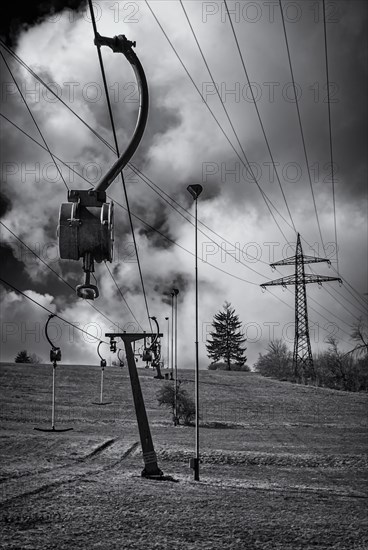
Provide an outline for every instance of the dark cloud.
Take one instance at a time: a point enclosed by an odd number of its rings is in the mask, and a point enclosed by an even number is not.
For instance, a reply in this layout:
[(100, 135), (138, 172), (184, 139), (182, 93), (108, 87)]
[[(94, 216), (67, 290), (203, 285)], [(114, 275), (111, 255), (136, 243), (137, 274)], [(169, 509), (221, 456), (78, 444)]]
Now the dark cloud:
[(86, 7), (87, 0), (28, 0), (25, 2), (18, 0), (7, 2), (6, 7), (2, 12), (0, 27), (0, 36), (6, 41), (8, 45), (16, 45), (17, 39), (20, 33), (28, 28), (40, 23), (49, 15), (58, 13), (67, 8), (78, 11)]
[(1, 242), (0, 245), (1, 265), (0, 270), (1, 278), (8, 281), (21, 290), (26, 290), (33, 286), (32, 281), (27, 272), (24, 263), (17, 258), (14, 252), (14, 248), (5, 242)]
[(0, 192), (0, 218), (4, 217), (5, 215), (11, 211), (12, 205), (11, 201), (1, 190)]

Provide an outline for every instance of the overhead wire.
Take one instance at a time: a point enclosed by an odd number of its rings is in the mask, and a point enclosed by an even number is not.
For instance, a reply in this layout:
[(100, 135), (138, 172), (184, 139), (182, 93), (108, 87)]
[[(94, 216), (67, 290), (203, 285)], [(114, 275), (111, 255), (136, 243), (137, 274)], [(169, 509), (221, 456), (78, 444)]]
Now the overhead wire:
[[(175, 241), (171, 239), (166, 235), (154, 227), (149, 224), (144, 220), (136, 214), (132, 212), (132, 216), (148, 227), (150, 229), (156, 232), (168, 241), (190, 254), (194, 257), (196, 255)], [(43, 145), (0, 112), (0, 116), (7, 120), (11, 124), (15, 127), (22, 133), (29, 138), (40, 147), (45, 149)], [(240, 277), (238, 277), (229, 272), (228, 272), (209, 262), (205, 262), (209, 265), (225, 274), (226, 274), (243, 282), (258, 286), (258, 283), (253, 282)], [(61, 159), (55, 155), (54, 155), (59, 161), (74, 173), (90, 184), (90, 181), (77, 171)], [(126, 207), (121, 204), (117, 199), (112, 197), (111, 195), (107, 195), (108, 198), (114, 201), (114, 203), (126, 211), (127, 211)]]
[[(46, 262), (13, 231), (4, 223), (0, 219), (0, 224), (28, 250), (43, 264), (54, 274), (67, 286), (75, 293), (75, 288), (67, 281), (56, 271)], [(93, 304), (89, 301), (87, 301), (88, 305), (98, 312), (104, 318), (115, 326), (119, 327), (119, 324), (113, 321), (109, 318), (102, 312)]]
[[(0, 112), (0, 116), (6, 120), (32, 141), (45, 150), (47, 150), (43, 145), (7, 117)], [(92, 183), (76, 170), (65, 162), (60, 158), (53, 153), (53, 156), (62, 164), (75, 174), (81, 178), (89, 184)], [(76, 290), (68, 283), (56, 272), (46, 263), (40, 258), (41, 261), (72, 289)], [(128, 303), (124, 296), (124, 300), (126, 304), (128, 309), (132, 314), (138, 325), (140, 326)], [(119, 203), (114, 199), (116, 204), (117, 204), (126, 211), (127, 210), (124, 206)], [(23, 242), (24, 246), (25, 246), (34, 254), (36, 253), (31, 249)], [(102, 316), (103, 314), (92, 304), (90, 304), (93, 308), (97, 310)], [(114, 322), (109, 319), (109, 321), (118, 326), (118, 323)], [(14, 234), (14, 236), (22, 242), (20, 238)], [(119, 287), (119, 291), (122, 295), (122, 293)], [(114, 281), (117, 286), (116, 280), (114, 280)], [(138, 219), (143, 222), (139, 217)], [(3, 225), (10, 231), (4, 224)]]
[(115, 278), (106, 261), (105, 260), (105, 265), (117, 289), (123, 300), (130, 312), (137, 324), (141, 329), (143, 332), (143, 328), (142, 326), (137, 319), (132, 310), (127, 302), (125, 297), (118, 284)]
[(336, 256), (337, 272), (339, 272), (339, 260), (338, 249), (337, 232), (336, 209), (335, 186), (335, 175), (334, 162), (333, 151), (332, 132), (331, 109), (330, 86), (329, 72), (328, 51), (327, 31), (326, 20), (326, 11), (325, 0), (322, 0), (323, 14), (324, 41), (325, 49), (326, 81), (327, 79), (327, 94), (328, 116), (329, 138), (330, 159), (331, 167), (332, 193), (333, 201), (334, 229), (336, 249)]
[[(96, 340), (101, 342), (101, 338), (94, 335), (83, 329), (77, 325), (70, 321), (60, 316), (59, 314), (55, 313), (41, 304), (36, 300), (31, 297), (1, 277), (0, 276), (0, 281), (4, 284), (11, 288), (11, 289), (25, 297), (29, 300), (37, 305), (41, 308), (59, 319), (69, 325), (81, 332)], [(109, 343), (107, 342), (102, 340), (105, 343)]]
[(179, 61), (203, 102), (218, 126), (220, 130), (240, 161), (252, 177), (257, 187), (258, 188), (270, 214), (286, 242), (289, 242), (271, 210), (270, 204), (280, 217), (289, 225), (289, 223), (279, 211), (263, 190), (258, 181), (247, 159), (244, 160), (236, 149), (228, 136), (211, 108), (196, 84), (173, 44), (148, 2), (148, 0), (145, 1), (148, 7), (157, 23), (170, 45)]
[[(120, 156), (119, 148), (110, 99), (101, 51), (97, 39), (97, 27), (94, 12), (92, 0), (88, 0), (95, 40), (104, 87), (109, 113), (111, 126), (112, 128), (116, 151), (117, 156)], [(124, 194), (133, 241), (137, 260), (137, 264), (144, 298), (148, 321), (151, 332), (153, 332), (151, 320), (143, 277), (140, 259), (139, 258), (138, 250), (132, 218), (130, 211), (130, 205), (127, 192), (127, 189), (124, 177), (123, 170), (121, 170), (120, 173), (123, 186)]]
[(240, 58), (241, 62), (248, 85), (257, 114), (263, 134), (267, 147), (278, 183), (286, 206), (291, 222), (295, 232), (297, 232), (295, 225), (286, 197), (284, 190), (282, 186), (281, 182), (276, 165), (262, 119), (260, 113), (254, 94), (252, 85), (251, 84), (248, 72), (246, 68), (243, 54), (241, 50), (237, 35), (230, 14), (226, 0), (224, 0), (224, 4), (227, 12), (229, 21)]
[[(67, 188), (69, 188), (68, 187), (61, 173), (59, 168), (52, 155), (50, 150), (49, 149), (37, 124), (31, 112), (30, 113), (39, 131), (41, 136), (43, 139), (47, 149), (49, 152), (62, 179)], [(108, 101), (109, 107), (110, 117), (112, 117), (111, 105), (109, 101), (109, 97), (108, 95), (106, 79), (104, 75), (103, 67), (102, 65), (103, 76), (105, 88), (106, 94)], [(20, 93), (24, 101), (25, 101), (20, 89), (15, 80), (15, 79), (12, 74), (10, 68), (7, 63), (2, 53), (0, 52), (2, 56), (4, 61), (8, 68), (13, 78), (14, 82), (15, 82)], [(197, 40), (196, 39), (199, 48), (201, 52), (203, 58), (209, 71), (210, 75), (213, 81), (213, 78), (206, 61), (203, 55), (203, 53), (201, 49)], [(117, 154), (118, 152), (118, 148), (117, 143), (116, 134), (114, 126), (113, 119), (112, 120), (113, 129), (114, 133), (114, 137), (117, 148)], [(188, 18), (183, 5), (182, 6), (185, 13), (193, 33), (193, 29)], [(106, 143), (111, 149), (111, 146), (106, 142)], [(146, 304), (147, 306), (147, 302), (145, 297)], [(147, 312), (149, 316), (148, 308), (147, 311)], [(234, 129), (233, 125), (231, 124), (233, 129)], [(240, 147), (241, 145), (238, 139)], [(249, 161), (246, 159), (248, 163), (249, 165)], [(190, 221), (186, 217), (187, 221)], [(73, 111), (75, 115), (76, 114), (73, 110), (72, 113)], [(27, 106), (28, 107), (27, 103), (25, 102)], [(124, 183), (124, 179), (123, 178), (123, 183)], [(286, 237), (283, 234), (284, 238)], [(231, 123), (231, 119), (229, 122)], [(79, 117), (77, 114), (76, 117), (77, 115), (79, 119)], [(37, 142), (35, 139), (34, 142), (35, 140), (37, 144)], [(241, 278), (236, 277), (239, 279)], [(102, 59), (99, 60), (102, 61)], [(260, 274), (257, 272), (256, 272), (256, 273)], [(317, 314), (319, 314), (318, 311)], [(99, 47), (98, 50), (99, 52)], [(129, 212), (129, 207), (128, 210)], [(322, 243), (323, 245), (323, 240)], [(245, 266), (248, 267), (250, 266)], [(220, 270), (223, 271), (225, 270)], [(264, 277), (263, 274), (262, 276)], [(123, 177), (123, 175), (121, 176)], [(214, 240), (213, 242), (215, 242)], [(211, 263), (210, 265), (212, 265)], [(181, 3), (182, 5), (182, 2)], [(93, 129), (92, 130), (93, 132)], [(235, 134), (235, 131), (234, 132)], [(292, 221), (292, 218), (291, 219)], [(294, 223), (293, 224), (294, 226)], [(294, 227), (295, 229), (295, 226)], [(111, 323), (111, 320), (110, 321)]]
[[(61, 97), (56, 94), (29, 66), (0, 39), (0, 44), (29, 72), (65, 106), (99, 139), (112, 151), (116, 153), (114, 147), (109, 143), (81, 117), (63, 101)], [(367, 305), (367, 300), (362, 297), (361, 293), (356, 290), (341, 274), (337, 272), (333, 266), (332, 267), (338, 274), (345, 284), (351, 288), (356, 295), (355, 296), (349, 292), (359, 303), (363, 303), (365, 308)], [(159, 190), (167, 196), (175, 203), (185, 210), (191, 217), (195, 217), (190, 212), (183, 207), (167, 194), (156, 184), (154, 184)], [(19, 129), (34, 141), (39, 143), (26, 133), (4, 115), (1, 115), (12, 124)], [(197, 221), (209, 230), (218, 236), (218, 233), (217, 233), (206, 225), (200, 220)], [(304, 238), (301, 233), (301, 239), (313, 250), (313, 248)], [(60, 159), (54, 154), (55, 158), (60, 161)], [(139, 176), (144, 173), (139, 171)], [(70, 169), (71, 169), (65, 162), (64, 164)], [(191, 79), (194, 85), (195, 85), (194, 81)], [(227, 240), (220, 236), (223, 240)], [(132, 164), (129, 162), (128, 166)], [(205, 99), (202, 100), (206, 103)], [(87, 182), (86, 178), (84, 178)], [(287, 224), (286, 220), (284, 220)]]
[[(169, 43), (175, 54), (199, 95), (219, 127), (225, 137), (240, 160), (246, 168), (247, 168), (242, 158), (236, 150), (210, 107), (201, 93), (177, 51), (161, 24), (156, 15), (150, 6), (147, 0), (145, 1), (148, 7), (162, 32)], [(272, 203), (260, 188), (262, 196), (265, 200), (267, 199), (284, 221), (288, 225), (293, 229), (293, 228), (289, 223)], [(314, 198), (314, 194), (309, 167), (308, 161), (307, 163), (308, 171), (311, 188)], [(280, 230), (286, 242), (288, 241), (278, 224), (272, 212), (272, 216), (276, 224)], [(319, 227), (320, 227), (317, 209), (315, 208), (316, 217)], [(306, 242), (313, 250), (313, 247), (306, 241), (302, 235), (301, 236), (302, 240)], [(321, 239), (325, 254), (326, 255), (323, 239)], [(304, 133), (301, 125), (301, 131), (304, 139)], [(295, 80), (294, 83), (294, 91), (296, 95), (295, 84)], [(290, 63), (291, 70), (292, 72), (292, 66)], [(298, 113), (299, 109), (299, 103), (298, 106)], [(305, 154), (306, 152), (306, 146), (305, 148)], [(286, 39), (287, 41), (287, 34)]]
[[(65, 106), (99, 139), (112, 151), (116, 153), (114, 147), (109, 143), (68, 105), (68, 104), (63, 101), (62, 98), (55, 93), (27, 64), (0, 39), (0, 44), (31, 74), (51, 93)], [(337, 273), (344, 282), (347, 285), (352, 289), (356, 296), (350, 293), (358, 303), (362, 302), (365, 308), (367, 305), (367, 300), (363, 298), (361, 293), (356, 290), (342, 275)], [(177, 203), (174, 198), (164, 192), (163, 189), (156, 184), (154, 184), (157, 188), (175, 203), (186, 211), (190, 216), (194, 218), (193, 214)], [(22, 130), (16, 124), (5, 117), (5, 115), (1, 115), (7, 120), (30, 138), (37, 143), (37, 141)], [(206, 225), (200, 220), (197, 221), (209, 230), (221, 238), (226, 241), (224, 237), (219, 236), (216, 232)], [(304, 238), (301, 233), (301, 239), (313, 250), (313, 248)], [(60, 159), (54, 154), (55, 158), (60, 161)], [(69, 165), (65, 163), (64, 164), (70, 169)], [(141, 178), (142, 171), (138, 174)], [(336, 271), (333, 265), (332, 268)], [(132, 164), (129, 162), (128, 166)], [(86, 181), (89, 181), (85, 178)], [(204, 97), (203, 100), (205, 102)], [(153, 183), (151, 179), (151, 183)]]
[(103, 143), (113, 152), (116, 153), (114, 147), (105, 139), (74, 110), (41, 78), (30, 66), (21, 59), (19, 55), (14, 52), (10, 47), (6, 45), (4, 41), (0, 37), (0, 43), (5, 50), (25, 69), (47, 90), (78, 119), (84, 125)]
[[(175, 241), (171, 239), (157, 229), (146, 222), (136, 214), (132, 213), (132, 216), (151, 229), (173, 244), (177, 246), (194, 257), (194, 253), (193, 253)], [(206, 261), (207, 264), (219, 271), (240, 281), (257, 286), (259, 286), (258, 283), (242, 278), (220, 268), (214, 264)], [(35, 139), (5, 116), (0, 113), (0, 115), (13, 125), (20, 131), (42, 148), (43, 146)], [(91, 183), (84, 176), (71, 167), (70, 167), (59, 158), (54, 155), (59, 161), (67, 166), (77, 175), (84, 179), (87, 183)], [(267, 289), (274, 297), (288, 307), (290, 306), (276, 295), (272, 294), (269, 289)], [(125, 210), (127, 209), (115, 199), (109, 196), (118, 206)], [(173, 199), (171, 199), (184, 210), (185, 210), (178, 202)], [(139, 173), (138, 169), (132, 165), (135, 169), (134, 173)], [(310, 296), (310, 300), (315, 301), (319, 306), (321, 305)], [(327, 310), (331, 314), (336, 317), (334, 313)], [(288, 292), (292, 293), (292, 291), (287, 287)], [(318, 315), (319, 311), (314, 310)], [(155, 185), (153, 181), (149, 180), (153, 184)], [(220, 236), (220, 238), (226, 239), (225, 238)], [(262, 275), (265, 279), (265, 275), (259, 274)], [(143, 175), (142, 175), (142, 177), (148, 177)], [(169, 198), (171, 197), (165, 193)], [(215, 244), (217, 242), (212, 240)], [(207, 227), (204, 223), (203, 225)], [(349, 324), (345, 321), (347, 325)], [(228, 241), (231, 245), (230, 241)]]
[(27, 102), (9, 65), (6, 60), (4, 54), (0, 49), (0, 54), (7, 68), (16, 87), (35, 125), (46, 148), (49, 153), (52, 160), (67, 190), (69, 190), (68, 186), (65, 181), (61, 173), (60, 169), (53, 156), (50, 150), (41, 130)]
[(313, 204), (317, 222), (319, 234), (324, 252), (326, 257), (326, 251), (322, 235), (320, 223), (316, 203), (315, 196), (313, 188), (311, 175), (305, 139), (300, 110), (293, 69), (288, 38), (286, 28), (284, 14), (282, 4), (282, 0), (279, 0), (279, 3), (282, 21), (284, 35), (286, 46), (287, 54), (292, 81), (298, 120), (301, 136), (304, 155), (308, 174), (309, 181)]
[[(224, 270), (221, 270), (220, 268), (220, 272), (221, 271), (232, 276), (234, 275), (230, 274)], [(241, 278), (237, 277), (235, 278), (239, 278), (237, 279), (242, 280), (246, 282), (250, 282), (251, 281), (247, 281)], [(214, 264), (208, 264), (211, 265), (214, 267), (216, 267), (216, 268), (218, 267), (213, 265)], [(265, 276), (257, 272), (258, 274), (263, 276), (264, 278)], [(137, 174), (141, 176), (141, 174), (143, 173), (140, 172), (140, 173)], [(189, 212), (185, 209), (183, 209), (187, 211), (185, 212), (188, 212), (191, 216), (190, 212)], [(216, 242), (212, 240), (214, 242), (216, 243), (214, 244), (218, 244)], [(173, 200), (171, 197), (169, 198), (172, 200)], [(209, 227), (208, 230), (209, 228), (212, 232), (213, 230), (212, 231)], [(207, 237), (209, 236), (207, 235), (206, 235)], [(157, 187), (160, 189), (158, 186)], [(184, 218), (186, 219), (185, 216)], [(250, 266), (245, 266), (248, 267)], [(83, 178), (85, 179), (87, 178)], [(206, 227), (208, 227), (207, 225)], [(176, 242), (175, 244), (177, 244)], [(5, 118), (6, 118), (6, 117), (5, 116)], [(9, 120), (9, 119), (8, 118), (8, 120)], [(19, 127), (18, 128), (19, 130)], [(34, 141), (35, 141), (35, 140), (34, 139)], [(86, 181), (87, 181), (88, 180), (86, 180)], [(162, 190), (161, 189), (161, 191), (162, 191)], [(183, 207), (182, 206), (182, 208), (183, 208)], [(143, 220), (142, 219), (142, 221), (143, 221)], [(189, 221), (189, 220), (188, 219), (188, 221)], [(215, 232), (214, 231), (214, 233), (215, 233)], [(220, 237), (221, 237), (221, 236), (220, 235)], [(231, 255), (231, 254), (230, 253), (230, 255)], [(265, 263), (265, 262), (264, 261), (264, 263)], [(244, 265), (245, 265), (245, 264), (244, 263)], [(254, 284), (254, 283), (253, 282), (253, 284)], [(317, 311), (317, 313), (318, 313), (318, 312)]]
[[(179, 0), (180, 4), (182, 8), (191, 31), (204, 63), (209, 74), (216, 93), (219, 99), (224, 111), (231, 128), (235, 136), (237, 142), (247, 163), (248, 167), (250, 167), (250, 164), (246, 154), (243, 146), (240, 141), (238, 134), (230, 117), (228, 110), (215, 82), (214, 78), (208, 63), (206, 59), (188, 15), (183, 3), (182, 0)], [(286, 197), (283, 191), (280, 180), (279, 181), (281, 190), (286, 206), (288, 212), (293, 226), (296, 233), (295, 227), (286, 199)], [(272, 159), (272, 154), (269, 148), (270, 153)], [(257, 106), (257, 111), (259, 115), (259, 113)], [(266, 139), (267, 143), (269, 141)], [(255, 174), (254, 177), (255, 180)]]

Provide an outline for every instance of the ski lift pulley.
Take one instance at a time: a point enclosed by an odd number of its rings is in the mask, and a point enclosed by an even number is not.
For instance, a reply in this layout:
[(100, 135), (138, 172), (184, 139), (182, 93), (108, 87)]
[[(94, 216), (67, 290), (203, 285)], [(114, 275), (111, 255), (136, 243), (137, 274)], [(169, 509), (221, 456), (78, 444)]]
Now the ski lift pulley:
[(60, 258), (78, 261), (82, 257), (85, 276), (84, 284), (76, 286), (76, 293), (80, 298), (93, 300), (99, 297), (99, 292), (96, 285), (91, 284), (90, 277), (94, 270), (94, 262), (112, 261), (113, 256), (114, 224), (114, 218), (113, 203), (106, 203), (106, 190), (129, 161), (140, 143), (147, 122), (149, 98), (147, 82), (143, 68), (133, 49), (135, 42), (129, 41), (123, 34), (112, 38), (100, 36), (97, 32), (95, 42), (97, 46), (108, 46), (115, 52), (123, 53), (135, 72), (140, 97), (138, 119), (131, 141), (126, 149), (95, 187), (94, 189), (84, 190), (69, 190), (68, 195), (68, 202), (61, 205), (60, 209), (58, 230)]

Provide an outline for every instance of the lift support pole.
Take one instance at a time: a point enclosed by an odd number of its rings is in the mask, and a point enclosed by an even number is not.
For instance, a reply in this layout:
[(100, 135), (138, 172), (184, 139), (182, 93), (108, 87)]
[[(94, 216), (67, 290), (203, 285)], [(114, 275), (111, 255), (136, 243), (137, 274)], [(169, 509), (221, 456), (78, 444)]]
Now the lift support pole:
[(132, 347), (132, 342), (149, 337), (153, 338), (157, 337), (163, 337), (163, 334), (137, 333), (127, 333), (106, 333), (105, 336), (112, 339), (121, 338), (124, 343), (133, 396), (142, 449), (144, 462), (145, 467), (141, 473), (142, 477), (157, 479), (163, 478), (163, 473), (159, 468), (157, 462), (157, 457), (155, 452), (146, 411), (145, 405), (139, 379), (134, 355)]

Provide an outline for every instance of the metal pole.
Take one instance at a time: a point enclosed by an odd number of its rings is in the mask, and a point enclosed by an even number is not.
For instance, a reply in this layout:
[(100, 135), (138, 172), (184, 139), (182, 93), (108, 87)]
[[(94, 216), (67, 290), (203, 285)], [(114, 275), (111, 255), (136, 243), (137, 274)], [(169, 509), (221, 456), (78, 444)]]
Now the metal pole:
[(177, 410), (177, 395), (178, 387), (177, 366), (177, 293), (175, 293), (175, 366), (174, 364), (175, 370), (175, 425), (177, 422), (178, 417)]
[[(175, 295), (173, 291), (171, 294), (171, 301), (172, 299), (171, 305), (172, 309), (171, 322), (172, 326), (171, 337), (171, 376), (173, 379), (174, 371), (174, 317), (175, 319), (174, 310), (174, 297)], [(176, 386), (176, 382), (174, 382), (174, 423), (176, 426), (177, 410), (177, 403)]]
[(169, 370), (170, 366), (170, 341), (169, 343), (170, 335), (170, 322), (169, 317), (164, 318), (167, 320), (167, 367)]
[(195, 457), (194, 480), (199, 481), (199, 352), (198, 347), (199, 343), (198, 328), (198, 274), (197, 233), (197, 197), (195, 200), (195, 300), (196, 316), (195, 327), (196, 331), (195, 352)]
[(187, 187), (187, 189), (195, 201), (195, 457), (189, 462), (194, 471), (194, 480), (199, 481), (199, 403), (199, 341), (198, 318), (198, 235), (197, 224), (198, 220), (197, 211), (197, 202), (199, 195), (203, 192), (203, 187), (199, 184), (192, 184)]
[(56, 366), (56, 362), (53, 362), (53, 371), (52, 390), (52, 428), (54, 431), (55, 427), (55, 384)]
[(104, 367), (102, 367), (101, 370), (101, 381), (100, 398), (100, 402), (102, 405), (103, 401), (103, 391), (104, 375)]
[(173, 372), (174, 352), (174, 295), (172, 292), (171, 297), (171, 371), (173, 377)]
[(144, 477), (159, 477), (163, 475), (163, 473), (159, 468), (157, 462), (157, 457), (154, 448), (153, 442), (149, 425), (145, 406), (139, 379), (131, 342), (131, 337), (127, 335), (120, 335), (124, 342), (125, 350), (133, 397), (139, 431), (145, 467), (141, 475)]

